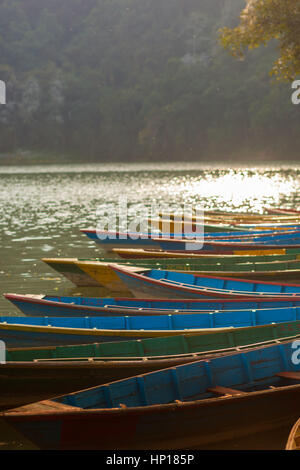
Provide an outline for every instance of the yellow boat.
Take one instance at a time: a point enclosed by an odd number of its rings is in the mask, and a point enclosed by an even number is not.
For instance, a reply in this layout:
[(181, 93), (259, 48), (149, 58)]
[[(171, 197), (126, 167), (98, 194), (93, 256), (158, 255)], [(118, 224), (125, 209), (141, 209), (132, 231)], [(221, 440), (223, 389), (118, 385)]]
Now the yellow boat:
[[(113, 264), (125, 264), (136, 272), (140, 269), (148, 269), (181, 270), (193, 272), (209, 272), (213, 271), (224, 272), (224, 276), (237, 276), (236, 272), (248, 271), (248, 277), (258, 276), (257, 272), (264, 271), (270, 272), (271, 279), (279, 275), (283, 270), (292, 276), (296, 275), (295, 271), (298, 267), (300, 256), (299, 250), (289, 249), (287, 254), (282, 254), (285, 250), (281, 249), (279, 254), (265, 255), (261, 256), (253, 255), (251, 250), (250, 255), (219, 255), (191, 254), (160, 251), (156, 252), (139, 249), (116, 249), (120, 256), (131, 260), (127, 261), (114, 258), (95, 258), (89, 259), (67, 258), (42, 258), (46, 264), (78, 286), (95, 286), (104, 288), (116, 293), (130, 294), (127, 288), (120, 280), (116, 274), (108, 265)], [(134, 266), (132, 267), (132, 259), (135, 259)], [(267, 273), (261, 276), (266, 277)]]
[[(112, 292), (118, 292), (131, 297), (131, 293), (126, 286), (120, 279), (110, 266), (111, 262), (110, 263), (99, 261), (78, 261), (74, 263), (78, 266), (78, 268), (87, 274), (91, 278), (97, 282), (98, 284)], [(125, 266), (130, 270), (134, 272), (142, 272), (146, 269), (137, 267)]]
[[(269, 282), (281, 280), (291, 280), (299, 282), (300, 278), (300, 269), (280, 270), (275, 270), (276, 262), (273, 270), (251, 270), (243, 269), (242, 264), (235, 270), (227, 270), (222, 267), (216, 270), (215, 266), (211, 269), (207, 269), (207, 266), (199, 266), (200, 269), (196, 269), (188, 265), (182, 266), (167, 266), (166, 269), (175, 272), (183, 273), (187, 272), (190, 274), (198, 275), (249, 279), (258, 280)], [(125, 283), (124, 284), (111, 267), (111, 263), (101, 262), (94, 261), (94, 262), (84, 261), (86, 262), (76, 263), (80, 269), (84, 270), (91, 278), (95, 280), (103, 287), (113, 292), (119, 292), (128, 296), (130, 293)], [(126, 266), (127, 269), (133, 272), (139, 272), (141, 273), (148, 269), (151, 269), (151, 266), (147, 267)]]
[[(266, 223), (274, 224), (275, 223), (295, 223), (300, 220), (300, 215), (260, 215), (246, 214), (242, 215), (228, 214), (224, 214), (219, 216), (215, 215), (207, 215), (207, 212), (203, 211), (203, 216), (187, 215), (186, 218), (189, 217), (195, 222), (201, 222), (205, 221), (207, 223), (211, 222), (222, 223), (226, 222), (227, 224), (231, 221), (234, 223), (240, 223), (244, 224), (249, 223), (249, 224)], [(179, 220), (183, 217), (182, 213), (177, 214), (175, 213), (159, 213), (158, 216), (163, 219), (172, 220)]]
[(64, 276), (70, 281), (77, 286), (82, 287), (99, 287), (99, 283), (94, 280), (76, 265), (76, 259), (72, 258), (44, 258), (41, 260), (53, 269)]
[(159, 230), (164, 233), (186, 233), (190, 227), (190, 232), (202, 231), (209, 235), (209, 233), (225, 232), (232, 232), (237, 236), (245, 231), (249, 232), (249, 236), (251, 236), (251, 232), (274, 231), (290, 231), (295, 230), (295, 223), (289, 226), (285, 224), (279, 225), (261, 224), (257, 224), (249, 226), (244, 226), (232, 221), (222, 221), (212, 223), (212, 221), (202, 220), (186, 217), (183, 224), (182, 220), (175, 221), (171, 219), (155, 219), (149, 218), (148, 223), (151, 228)]

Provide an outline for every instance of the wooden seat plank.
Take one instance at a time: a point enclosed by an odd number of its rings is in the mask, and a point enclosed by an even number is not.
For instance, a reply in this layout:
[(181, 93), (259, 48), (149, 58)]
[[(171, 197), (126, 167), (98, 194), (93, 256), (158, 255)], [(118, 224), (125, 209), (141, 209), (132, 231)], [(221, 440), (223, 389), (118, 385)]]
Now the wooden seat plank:
[(294, 371), (290, 371), (292, 372), (281, 372), (276, 374), (277, 377), (283, 378), (291, 380), (300, 380), (300, 372)]
[(208, 388), (207, 391), (214, 394), (219, 395), (229, 395), (233, 396), (238, 395), (244, 395), (247, 393), (236, 389), (235, 389), (219, 386), (215, 386), (217, 387)]

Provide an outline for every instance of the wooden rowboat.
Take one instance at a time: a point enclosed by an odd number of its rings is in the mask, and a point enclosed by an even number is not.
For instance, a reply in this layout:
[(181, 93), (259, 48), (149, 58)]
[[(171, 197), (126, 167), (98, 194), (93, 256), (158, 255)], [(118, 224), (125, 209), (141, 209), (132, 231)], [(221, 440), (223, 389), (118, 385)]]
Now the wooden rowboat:
[(90, 239), (101, 246), (105, 251), (110, 252), (114, 248), (128, 248), (132, 247), (141, 248), (158, 248), (158, 244), (155, 238), (166, 237), (171, 239), (178, 236), (178, 234), (174, 235), (175, 234), (169, 233), (163, 234), (158, 232), (156, 233), (143, 233), (135, 232), (137, 233), (123, 232), (99, 231), (95, 229), (81, 229), (80, 231), (86, 235)]
[(196, 361), (200, 358), (195, 355), (187, 355), (183, 357), (157, 358), (109, 358), (101, 357), (97, 358), (87, 357), (45, 361), (37, 359), (31, 362), (21, 361), (13, 361), (0, 365), (0, 384), (1, 388), (0, 403), (0, 410), (9, 409), (42, 400), (51, 398), (61, 394), (71, 393), (82, 389), (133, 376), (139, 374)]
[[(157, 248), (159, 247), (164, 250), (187, 250), (192, 251), (201, 249), (203, 253), (209, 252), (224, 253), (228, 252), (230, 254), (233, 250), (246, 249), (273, 249), (279, 246), (282, 248), (287, 248), (292, 247), (300, 249), (300, 232), (297, 225), (294, 231), (281, 233), (282, 235), (275, 233), (262, 236), (253, 237), (253, 240), (241, 239), (232, 239), (216, 237), (215, 240), (203, 238), (203, 233), (198, 234), (199, 241), (195, 240), (195, 234), (193, 234), (194, 244), (192, 239), (188, 240), (188, 245), (194, 245), (195, 249), (185, 247), (185, 239), (189, 239), (189, 233), (185, 235), (182, 240), (178, 240), (178, 236), (170, 234), (140, 233), (125, 233), (104, 231), (100, 232), (96, 230), (80, 230), (107, 251), (111, 251), (114, 248)], [(172, 248), (173, 244), (176, 248)], [(180, 242), (183, 247), (180, 246)]]
[[(198, 260), (193, 260), (183, 263), (176, 259), (171, 261), (163, 260), (161, 262), (150, 260), (137, 261), (133, 265), (123, 261), (116, 263), (127, 266), (134, 272), (139, 272), (145, 269), (155, 269), (170, 270), (178, 272), (188, 272), (192, 274), (197, 274), (228, 277), (236, 277), (248, 279), (271, 280), (300, 280), (300, 260), (282, 262), (278, 261), (274, 261), (270, 263), (243, 263), (229, 264), (228, 262), (212, 263), (205, 264), (205, 262)], [(127, 293), (129, 292), (127, 287), (110, 267), (115, 261), (75, 261), (77, 266), (101, 286), (113, 292), (118, 292)]]
[(137, 340), (107, 343), (96, 343), (88, 345), (29, 348), (7, 349), (6, 354), (6, 363), (0, 366), (0, 383), (1, 387), (0, 408), (7, 409), (50, 398), (63, 394), (148, 372), (187, 363), (194, 362), (200, 359), (242, 351), (260, 346), (283, 343), (289, 340), (296, 340), (300, 338), (300, 321), (267, 326), (244, 330), (221, 332), (209, 335), (188, 335), (141, 340)]
[[(211, 270), (210, 266), (215, 266), (215, 270), (220, 269), (226, 270), (227, 266), (234, 267), (229, 269), (235, 270), (235, 266), (242, 265), (239, 267), (257, 271), (259, 267), (267, 270), (290, 269), (297, 264), (293, 262), (300, 262), (300, 254), (296, 249), (294, 254), (279, 255), (257, 256), (215, 255), (192, 255), (188, 258), (181, 253), (173, 257), (172, 253), (156, 252), (153, 258), (151, 252), (144, 250), (133, 250), (133, 256), (130, 250), (125, 250), (125, 257), (135, 256), (136, 251), (138, 252), (137, 257), (145, 258), (134, 262), (134, 266), (139, 267), (171, 270), (173, 269), (186, 271), (197, 270), (201, 268)], [(113, 292), (123, 292), (124, 289), (128, 290), (110, 268), (107, 272), (107, 265), (116, 262), (120, 264), (130, 265), (130, 261), (111, 258), (95, 258), (89, 259), (67, 258), (43, 258), (42, 260), (52, 268), (78, 286), (107, 286)], [(103, 266), (100, 274), (99, 272), (99, 266)], [(124, 250), (120, 250), (121, 257)], [(274, 264), (275, 262), (283, 264)]]
[[(166, 234), (160, 233), (128, 233), (104, 231), (100, 232), (94, 229), (82, 229), (81, 231), (105, 250), (109, 252), (114, 248), (159, 248), (159, 239), (168, 240), (172, 240), (176, 241), (175, 238), (178, 238), (178, 234), (174, 235), (168, 231)], [(284, 235), (288, 236), (289, 244), (293, 243), (297, 247), (297, 235), (299, 232), (299, 227), (295, 226), (293, 231), (289, 232), (284, 232)], [(283, 243), (283, 241), (277, 241), (277, 237), (280, 240), (280, 235), (273, 235), (272, 244), (270, 240), (269, 245), (273, 245), (281, 243), (283, 248), (288, 246)], [(212, 250), (209, 241), (214, 239), (210, 236), (209, 239), (205, 244), (205, 249), (208, 251)], [(225, 246), (229, 243), (229, 239), (225, 237), (222, 244)], [(260, 249), (259, 240), (262, 235), (257, 236), (257, 247)], [(179, 235), (182, 238), (188, 238), (190, 234)], [(266, 234), (266, 242), (261, 241), (261, 245), (267, 244), (268, 237)], [(276, 232), (276, 227), (268, 227), (267, 228)], [(242, 236), (240, 243), (243, 242), (247, 246), (248, 242), (244, 241)], [(202, 230), (197, 236), (203, 238)], [(224, 232), (226, 228), (220, 226), (220, 230)], [(214, 237), (219, 242), (220, 237)], [(234, 244), (235, 237), (230, 242)], [(203, 227), (206, 232), (208, 227)], [(254, 242), (249, 241), (249, 244), (254, 244)], [(238, 243), (236, 243), (235, 247), (238, 247)], [(216, 243), (215, 241), (211, 241), (211, 243)]]
[[(300, 233), (297, 226), (295, 231), (290, 234), (288, 232), (281, 235), (275, 235), (263, 237), (257, 237), (257, 241), (238, 239), (236, 241), (227, 239), (221, 240), (218, 238), (212, 241), (203, 239), (202, 235), (197, 235), (202, 239), (198, 241), (189, 240), (187, 243), (185, 239), (180, 240), (176, 239), (176, 236), (160, 234), (123, 233), (119, 232), (116, 233), (107, 231), (100, 232), (96, 230), (80, 230), (84, 233), (91, 239), (101, 246), (105, 250), (109, 252), (114, 248), (153, 248), (167, 250), (198, 251), (201, 249), (203, 253), (224, 253), (233, 254), (233, 250), (249, 249), (247, 250), (260, 249), (274, 249), (278, 247), (287, 248), (293, 247), (300, 249)], [(184, 238), (188, 238), (188, 233)]]
[[(256, 231), (255, 228), (247, 230), (243, 227), (236, 227), (233, 223), (226, 224), (219, 222), (209, 221), (211, 222), (203, 221), (185, 221), (185, 227), (183, 222), (170, 220), (156, 219), (148, 219), (148, 223), (151, 228), (151, 231), (155, 229), (165, 233), (184, 233), (187, 229), (188, 224), (190, 231), (202, 231), (206, 234), (211, 236), (213, 235), (217, 236), (222, 235), (244, 234), (245, 230), (249, 233)], [(261, 232), (265, 231), (261, 228)]]
[(4, 294), (5, 298), (10, 301), (26, 315), (35, 316), (65, 316), (69, 317), (98, 316), (137, 316), (157, 315), (184, 314), (217, 313), (221, 311), (240, 311), (238, 312), (265, 310), (268, 309), (276, 310), (284, 308), (300, 307), (300, 301), (286, 301), (282, 302), (270, 299), (267, 301), (251, 301), (224, 299), (215, 299), (207, 300), (203, 299), (177, 300), (155, 299), (115, 298), (102, 298), (49, 296), (28, 294), (24, 295), (12, 294)]
[(285, 425), (291, 425), (299, 415), (300, 381), (300, 365), (292, 363), (293, 342), (277, 345), (264, 347), (240, 353), (195, 362), (121, 380), (59, 397), (52, 401), (40, 402), (13, 410), (1, 413), (0, 417), (15, 428), (42, 449), (101, 449), (110, 450), (133, 449), (202, 449), (215, 442), (234, 440), (238, 437), (274, 430)]
[(274, 250), (277, 248), (295, 248), (299, 250), (300, 246), (300, 238), (290, 239), (281, 241), (263, 242), (253, 242), (219, 241), (204, 241), (191, 240), (187, 242), (186, 240), (178, 240), (166, 238), (152, 239), (157, 242), (161, 250), (168, 251), (173, 251), (199, 253), (200, 251), (204, 254), (232, 254), (237, 252), (238, 255), (239, 250), (249, 250), (247, 251), (265, 249)]
[(129, 259), (150, 259), (165, 258), (202, 259), (209, 259), (211, 258), (220, 259), (232, 257), (234, 260), (237, 256), (239, 259), (243, 257), (251, 258), (253, 260), (257, 257), (277, 257), (293, 255), (298, 255), (300, 250), (292, 248), (286, 249), (282, 248), (270, 249), (248, 250), (235, 250), (230, 254), (203, 254), (201, 250), (196, 253), (188, 251), (183, 252), (166, 250), (124, 249), (113, 248), (112, 252), (122, 258)]
[(245, 224), (246, 223), (254, 224), (267, 223), (278, 223), (298, 221), (299, 219), (299, 213), (265, 214), (249, 214), (222, 212), (217, 213), (216, 211), (204, 211), (203, 216), (198, 216), (189, 214), (177, 213), (159, 213), (158, 215), (160, 219), (165, 220), (180, 220), (184, 218), (186, 220), (191, 220), (194, 222), (200, 222), (204, 221), (207, 222), (224, 223), (224, 221), (228, 222)]
[(176, 221), (168, 219), (148, 219), (148, 223), (152, 230), (158, 230), (164, 233), (177, 233), (175, 234), (190, 232), (203, 232), (208, 237), (218, 237), (231, 238), (259, 236), (263, 236), (269, 233), (278, 233), (286, 232), (290, 233), (299, 229), (299, 225), (300, 219), (298, 220), (296, 226), (294, 221), (291, 225), (273, 223), (273, 225), (268, 224), (256, 225), (239, 225), (235, 222), (231, 222), (227, 225), (223, 222), (214, 224), (201, 221), (197, 222), (190, 219), (178, 220)]
[(7, 347), (27, 347), (47, 345), (72, 344), (92, 343), (92, 342), (134, 339), (140, 339), (152, 337), (175, 336), (183, 334), (211, 334), (229, 329), (256, 327), (273, 323), (285, 323), (291, 321), (298, 321), (300, 317), (300, 307), (295, 307), (275, 309), (270, 308), (254, 311), (225, 311), (212, 313), (190, 314), (177, 314), (142, 316), (124, 316), (56, 317), (11, 317), (0, 317), (0, 337), (5, 343)]
[[(125, 264), (131, 272), (142, 272), (146, 269), (157, 269), (168, 270), (181, 273), (190, 273), (196, 275), (230, 277), (234, 277), (246, 279), (273, 281), (279, 280), (284, 281), (295, 281), (300, 282), (300, 261), (285, 263), (276, 262), (263, 264), (264, 263), (242, 264), (227, 267), (220, 265), (203, 265), (195, 261), (184, 265), (173, 263), (162, 262), (161, 265), (152, 263), (136, 263), (132, 266)], [(92, 278), (98, 282), (100, 286), (112, 292), (118, 292), (127, 295), (129, 291), (127, 286), (122, 281), (111, 267), (112, 262), (93, 262), (86, 261), (77, 263), (78, 267)], [(121, 263), (122, 267), (125, 263)]]
[(134, 273), (123, 266), (111, 265), (112, 268), (135, 296), (140, 297), (144, 296), (158, 298), (199, 298), (203, 297), (214, 298), (237, 298), (246, 300), (262, 298), (266, 300), (271, 297), (280, 300), (296, 299), (300, 294), (300, 284), (294, 283), (293, 284), (261, 281), (254, 281), (224, 277), (195, 275), (186, 273), (179, 273), (171, 271), (155, 270), (146, 270), (142, 273)]
[[(179, 237), (186, 238), (186, 235), (196, 233), (194, 232), (201, 234), (206, 240), (223, 239), (229, 240), (242, 239), (250, 239), (269, 236), (273, 236), (285, 234), (290, 236), (295, 233), (299, 232), (299, 226), (286, 227), (286, 229), (281, 229), (277, 231), (272, 228), (268, 230), (265, 227), (263, 230), (247, 229), (238, 229), (234, 227), (231, 227), (226, 226), (227, 231), (221, 232), (223, 225), (216, 226), (216, 232), (208, 231), (207, 229), (207, 225), (199, 224), (191, 222), (176, 222), (168, 220), (155, 220), (149, 219), (148, 221), (150, 225), (149, 230), (151, 234), (160, 233), (162, 237), (164, 233), (170, 234), (171, 238), (177, 238)], [(231, 228), (231, 232), (227, 230)], [(211, 228), (214, 226), (208, 226)], [(154, 228), (156, 232), (153, 232)]]
[(26, 315), (33, 316), (75, 317), (92, 316), (141, 316), (158, 315), (181, 314), (190, 314), (213, 313), (237, 311), (241, 313), (268, 310), (276, 311), (289, 308), (300, 307), (300, 301), (280, 302), (272, 300), (267, 302), (261, 301), (257, 302), (237, 301), (232, 301), (228, 300), (223, 302), (216, 299), (205, 302), (205, 300), (178, 301), (139, 299), (99, 298), (50, 296), (28, 294), (24, 295), (16, 294), (4, 294), (5, 298), (10, 301)]
[[(254, 223), (243, 221), (239, 223), (232, 221), (228, 221), (228, 225), (224, 224), (225, 221), (215, 224), (205, 222), (203, 225), (203, 231), (208, 234), (212, 233), (223, 232), (231, 232), (242, 233), (246, 231), (251, 232), (275, 231), (277, 232), (281, 231), (285, 232), (299, 229), (300, 219), (298, 216), (297, 218), (291, 221), (275, 222), (268, 222)], [(166, 225), (166, 222), (164, 225), (160, 223), (156, 222), (156, 227), (162, 227)], [(172, 220), (169, 225), (172, 226)], [(178, 223), (176, 223), (176, 227), (178, 227)], [(174, 233), (178, 230), (174, 229)]]
[(6, 353), (6, 362), (23, 362), (44, 361), (79, 360), (88, 358), (108, 360), (113, 359), (121, 360), (143, 358), (161, 358), (178, 356), (208, 354), (219, 354), (225, 351), (233, 351), (237, 348), (248, 348), (254, 345), (284, 341), (298, 338), (300, 334), (300, 321), (291, 321), (293, 322), (275, 323), (254, 328), (232, 329), (201, 335), (192, 333), (174, 336), (168, 336), (116, 342), (107, 342), (87, 344), (56, 346), (46, 346), (26, 348), (7, 348)]
[(294, 425), (290, 432), (286, 446), (286, 450), (300, 450), (300, 419), (298, 419), (296, 423)]

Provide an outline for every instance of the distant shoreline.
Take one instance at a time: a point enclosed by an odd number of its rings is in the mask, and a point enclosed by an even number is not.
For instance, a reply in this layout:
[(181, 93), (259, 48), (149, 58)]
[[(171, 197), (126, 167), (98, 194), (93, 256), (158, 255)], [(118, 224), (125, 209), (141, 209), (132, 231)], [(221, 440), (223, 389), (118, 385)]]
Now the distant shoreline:
[(65, 154), (59, 154), (41, 153), (22, 150), (11, 154), (0, 154), (0, 167), (7, 166), (21, 166), (48, 165), (62, 165), (66, 164), (70, 165), (91, 164), (145, 164), (155, 165), (168, 164), (170, 165), (179, 163), (183, 164), (210, 165), (213, 167), (219, 163), (224, 166), (237, 165), (250, 167), (268, 165), (289, 165), (293, 164), (296, 166), (300, 165), (300, 161), (296, 160), (292, 155), (290, 159), (267, 156), (257, 153), (250, 156), (242, 155), (229, 155), (222, 158), (218, 157), (214, 158), (209, 154), (206, 160), (202, 157), (198, 159), (194, 158), (186, 159), (170, 159), (169, 157), (163, 158), (160, 155), (157, 159), (148, 157), (131, 160), (115, 160), (111, 158), (102, 159), (91, 159), (81, 158)]

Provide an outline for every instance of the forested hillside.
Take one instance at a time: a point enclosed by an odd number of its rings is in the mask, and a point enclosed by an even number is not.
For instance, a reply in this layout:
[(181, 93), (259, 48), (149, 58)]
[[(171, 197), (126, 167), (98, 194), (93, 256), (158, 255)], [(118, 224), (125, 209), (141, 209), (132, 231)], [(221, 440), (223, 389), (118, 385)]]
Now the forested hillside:
[(184, 160), (203, 160), (248, 157), (260, 159), (286, 159), (295, 157), (300, 149), (299, 128), (300, 108), (291, 103), (291, 88), (289, 83), (273, 84), (269, 72), (276, 53), (276, 44), (261, 48), (248, 54), (245, 61), (236, 61), (218, 44), (218, 28), (237, 24), (240, 12), (245, 4), (244, 0), (2, 0), (0, 4), (0, 79), (7, 83), (7, 105), (0, 105), (0, 153), (4, 155), (27, 151), (42, 152), (85, 161)]

